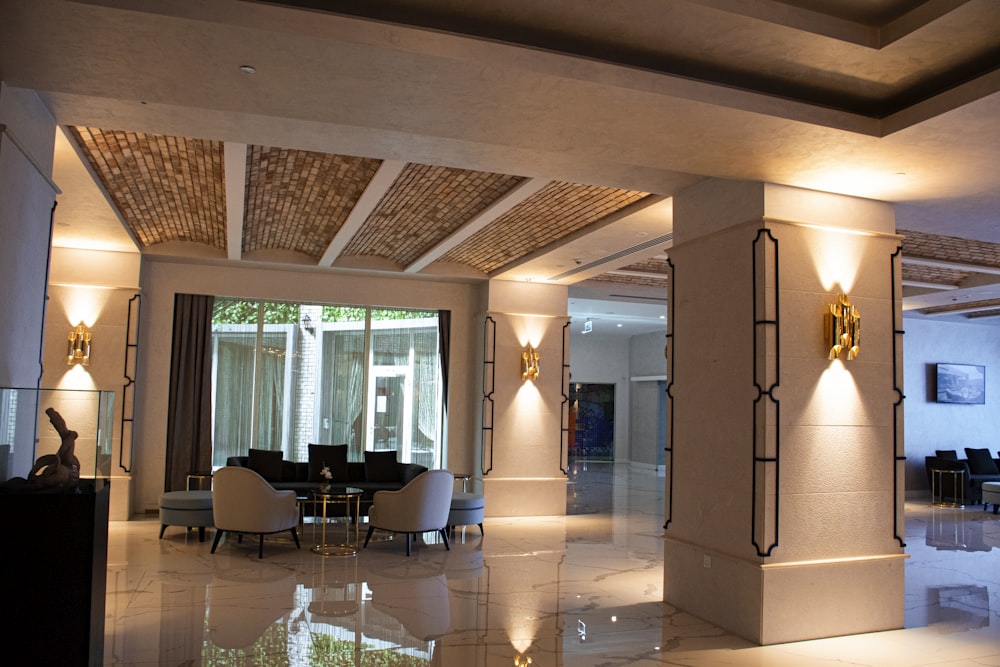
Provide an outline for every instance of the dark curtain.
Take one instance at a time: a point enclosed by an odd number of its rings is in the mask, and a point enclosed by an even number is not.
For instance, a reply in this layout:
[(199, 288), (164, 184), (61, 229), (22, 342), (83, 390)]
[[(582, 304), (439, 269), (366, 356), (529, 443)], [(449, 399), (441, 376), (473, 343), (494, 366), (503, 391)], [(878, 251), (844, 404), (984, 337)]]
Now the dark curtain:
[(165, 491), (185, 489), (187, 473), (212, 469), (211, 356), (211, 334), (214, 296), (175, 294), (167, 429)]
[(450, 310), (438, 310), (439, 345), (440, 363), (441, 367), (442, 401), (445, 416), (448, 410), (448, 400), (450, 348)]

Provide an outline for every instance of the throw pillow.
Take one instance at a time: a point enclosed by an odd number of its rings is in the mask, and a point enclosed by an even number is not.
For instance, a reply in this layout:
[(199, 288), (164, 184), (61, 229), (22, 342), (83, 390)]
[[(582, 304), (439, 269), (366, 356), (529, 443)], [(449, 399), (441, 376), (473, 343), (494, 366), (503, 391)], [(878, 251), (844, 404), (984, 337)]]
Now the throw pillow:
[(389, 451), (365, 451), (365, 466), (366, 480), (370, 482), (396, 482), (400, 481), (397, 465), (397, 458), (396, 451), (393, 450)]
[(254, 449), (250, 449), (248, 454), (247, 467), (261, 475), (266, 480), (270, 482), (276, 482), (281, 481), (282, 473), (282, 459), (283, 453), (280, 451), (275, 451)]
[(935, 450), (936, 457), (943, 459), (952, 460), (957, 460), (958, 458), (956, 450)]
[[(334, 482), (341, 483), (348, 481), (348, 470), (347, 459), (348, 449), (347, 445), (326, 445), (308, 444), (308, 481), (314, 483)], [(323, 478), (321, 471), (323, 467), (328, 467), (332, 475), (332, 479)]]
[(979, 449), (965, 448), (971, 474), (991, 474), (993, 475), (1000, 474), (996, 464), (991, 457), (988, 449), (984, 448)]

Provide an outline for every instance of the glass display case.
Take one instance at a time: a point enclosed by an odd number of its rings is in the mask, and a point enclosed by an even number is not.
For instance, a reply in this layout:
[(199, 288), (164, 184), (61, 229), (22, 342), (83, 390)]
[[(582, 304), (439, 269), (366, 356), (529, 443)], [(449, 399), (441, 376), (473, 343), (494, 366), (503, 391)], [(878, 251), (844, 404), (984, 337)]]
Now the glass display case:
[[(0, 387), (0, 512), (8, 535), (16, 536), (16, 548), (0, 549), (0, 569), (14, 575), (7, 577), (5, 593), (17, 601), (17, 613), (5, 620), (9, 637), (17, 637), (24, 646), (43, 647), (46, 664), (103, 664), (113, 407), (113, 391)], [(52, 628), (58, 628), (59, 641), (51, 642)]]
[[(58, 453), (64, 441), (53, 422), (61, 416), (66, 429), (77, 432), (73, 454), (79, 462), (79, 480), (107, 480), (111, 474), (114, 392), (94, 390), (17, 388), (0, 387), (0, 484), (18, 478), (27, 479), (39, 458)], [(48, 409), (54, 410), (57, 415), (49, 416)]]

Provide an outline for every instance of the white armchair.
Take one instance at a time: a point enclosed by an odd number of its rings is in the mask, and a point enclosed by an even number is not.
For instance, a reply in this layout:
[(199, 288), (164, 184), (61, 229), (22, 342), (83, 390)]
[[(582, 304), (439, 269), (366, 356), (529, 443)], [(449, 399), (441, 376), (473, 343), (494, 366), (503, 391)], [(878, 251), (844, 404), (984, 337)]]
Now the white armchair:
[(277, 491), (256, 472), (247, 468), (228, 466), (216, 471), (213, 478), (213, 515), (216, 532), (211, 552), (215, 552), (224, 532), (259, 535), (258, 557), (262, 559), (264, 535), (287, 531), (291, 533), (297, 548), (301, 548), (297, 533), (298, 514), (295, 492), (290, 490)]
[(411, 552), (411, 538), (414, 534), (431, 531), (441, 532), (446, 549), (450, 550), (447, 527), (452, 496), (454, 477), (449, 470), (430, 470), (420, 474), (401, 489), (393, 491), (383, 490), (376, 492), (373, 497), (373, 504), (368, 513), (369, 527), (364, 544), (366, 548), (373, 532), (377, 529), (406, 534), (407, 542), (407, 557)]

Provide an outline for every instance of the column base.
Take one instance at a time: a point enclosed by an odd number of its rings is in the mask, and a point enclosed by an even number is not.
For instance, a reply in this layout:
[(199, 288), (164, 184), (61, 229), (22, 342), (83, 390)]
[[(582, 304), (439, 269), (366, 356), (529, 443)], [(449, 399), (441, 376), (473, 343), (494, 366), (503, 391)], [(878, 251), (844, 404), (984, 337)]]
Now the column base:
[(664, 544), (664, 601), (758, 644), (766, 645), (897, 629), (904, 626), (904, 554), (891, 554), (872, 557), (769, 564), (760, 564), (709, 552), (701, 547), (666, 538)]
[(566, 514), (566, 489), (567, 481), (565, 477), (551, 478), (492, 478), (488, 477), (483, 480), (485, 503), (485, 517), (546, 516), (561, 516)]

